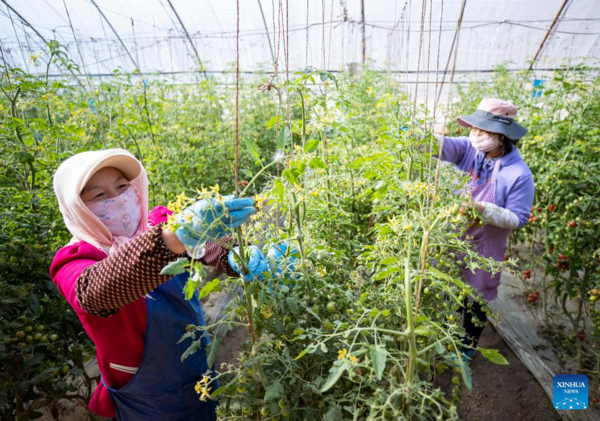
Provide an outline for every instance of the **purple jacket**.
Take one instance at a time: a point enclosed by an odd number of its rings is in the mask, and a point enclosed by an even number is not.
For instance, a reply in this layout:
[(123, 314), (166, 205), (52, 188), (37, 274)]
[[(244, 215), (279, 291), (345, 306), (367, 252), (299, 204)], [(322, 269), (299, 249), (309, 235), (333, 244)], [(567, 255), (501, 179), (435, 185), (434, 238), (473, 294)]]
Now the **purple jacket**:
[[(495, 201), (495, 205), (508, 209), (517, 215), (519, 219), (519, 229), (527, 224), (533, 203), (535, 190), (533, 176), (529, 168), (522, 158), (516, 147), (508, 154), (503, 156), (498, 174)], [(471, 173), (472, 184), (490, 183), (495, 161), (484, 157), (484, 154), (475, 150), (467, 137), (445, 137), (444, 140), (442, 160), (453, 163), (457, 169)], [(476, 176), (479, 171), (479, 177)]]

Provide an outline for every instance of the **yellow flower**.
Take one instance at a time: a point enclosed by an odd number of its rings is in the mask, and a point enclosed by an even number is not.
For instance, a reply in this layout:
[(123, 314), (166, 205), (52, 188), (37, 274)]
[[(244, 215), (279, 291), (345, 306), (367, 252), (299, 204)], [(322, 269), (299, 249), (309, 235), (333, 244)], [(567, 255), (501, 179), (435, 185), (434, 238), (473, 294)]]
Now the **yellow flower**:
[(343, 349), (338, 351), (338, 360), (343, 360), (347, 358), (347, 350), (345, 349)]
[(358, 358), (354, 356), (351, 355), (349, 358), (353, 363), (357, 363), (358, 362)]
[(210, 398), (210, 390), (211, 390), (208, 386), (208, 382), (210, 381), (210, 377), (206, 375), (204, 375), (202, 379), (196, 383), (195, 388), (196, 393), (201, 394), (200, 399), (201, 401), (205, 401)]
[(273, 314), (272, 309), (272, 307), (268, 307), (268, 309), (264, 303), (261, 307), (260, 311), (263, 316), (267, 319), (271, 318)]
[(219, 184), (215, 184), (214, 186), (210, 187), (210, 190), (216, 194), (219, 194), (220, 190), (220, 188)]

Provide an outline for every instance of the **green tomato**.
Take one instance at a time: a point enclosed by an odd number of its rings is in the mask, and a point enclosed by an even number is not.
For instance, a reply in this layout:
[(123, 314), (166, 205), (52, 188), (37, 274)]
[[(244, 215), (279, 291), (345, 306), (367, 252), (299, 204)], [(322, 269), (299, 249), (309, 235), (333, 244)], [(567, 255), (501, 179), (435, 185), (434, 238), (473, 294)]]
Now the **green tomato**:
[(35, 340), (40, 341), (42, 339), (43, 335), (40, 333), (36, 333), (34, 337)]
[(260, 410), (261, 415), (266, 416), (270, 413), (270, 411), (268, 407), (267, 406), (263, 406)]
[(32, 342), (34, 338), (30, 335), (29, 334), (26, 338), (26, 342), (30, 343), (31, 342)]
[(57, 334), (53, 334), (49, 336), (50, 340), (54, 342), (55, 341), (58, 339), (58, 335)]
[(237, 391), (240, 393), (244, 393), (247, 389), (246, 385), (238, 384), (237, 387)]
[(42, 325), (38, 325), (37, 327), (36, 325), (36, 329), (38, 332), (42, 332), (44, 330), (44, 326)]
[(431, 294), (431, 291), (427, 286), (424, 290), (424, 294), (429, 295)]
[(283, 412), (283, 410), (287, 409), (287, 403), (284, 399), (280, 399), (278, 402), (279, 409), (280, 408)]
[(452, 383), (456, 385), (459, 385), (460, 383), (460, 378), (458, 376), (454, 376), (452, 379)]
[(323, 323), (323, 328), (327, 330), (333, 330), (335, 327), (335, 325), (328, 320), (325, 320)]
[(31, 326), (27, 326), (25, 329), (25, 332), (32, 332), (33, 328)]
[(41, 340), (43, 342), (48, 342), (48, 336), (44, 335)]
[(326, 307), (328, 311), (334, 313), (338, 312), (339, 308), (336, 302), (332, 301), (330, 301), (327, 305)]

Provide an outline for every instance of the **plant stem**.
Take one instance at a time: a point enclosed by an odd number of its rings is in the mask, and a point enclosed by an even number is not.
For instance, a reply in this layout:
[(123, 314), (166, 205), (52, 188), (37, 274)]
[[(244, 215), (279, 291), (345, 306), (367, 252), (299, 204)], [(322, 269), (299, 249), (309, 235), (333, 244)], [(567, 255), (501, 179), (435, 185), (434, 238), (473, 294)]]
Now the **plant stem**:
[(278, 161), (274, 161), (272, 162), (266, 166), (262, 167), (254, 176), (248, 184), (240, 194), (239, 197), (244, 197), (246, 192), (253, 184), (262, 173), (269, 168), (278, 163)]
[(418, 355), (416, 347), (416, 338), (413, 321), (412, 293), (411, 284), (410, 264), (411, 248), (412, 239), (410, 239), (406, 257), (405, 260), (405, 303), (407, 319), (407, 324), (409, 348), (409, 354), (407, 371), (406, 382), (410, 386), (413, 382), (415, 372), (416, 360)]

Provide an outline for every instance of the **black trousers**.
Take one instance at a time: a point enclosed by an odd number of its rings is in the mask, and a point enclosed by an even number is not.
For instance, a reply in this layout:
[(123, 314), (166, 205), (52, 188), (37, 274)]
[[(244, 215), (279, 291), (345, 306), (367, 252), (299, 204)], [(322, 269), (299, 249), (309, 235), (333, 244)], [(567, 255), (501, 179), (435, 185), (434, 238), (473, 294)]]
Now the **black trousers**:
[[(461, 311), (463, 319), (463, 327), (466, 332), (466, 336), (462, 338), (463, 344), (468, 345), (473, 347), (477, 347), (478, 341), (487, 323), (487, 318), (486, 313), (482, 311), (481, 305), (475, 301), (471, 301), (472, 307), (468, 308), (467, 304), (470, 300), (467, 298), (464, 302), (464, 307), (461, 308)], [(473, 319), (476, 319), (474, 323)]]

